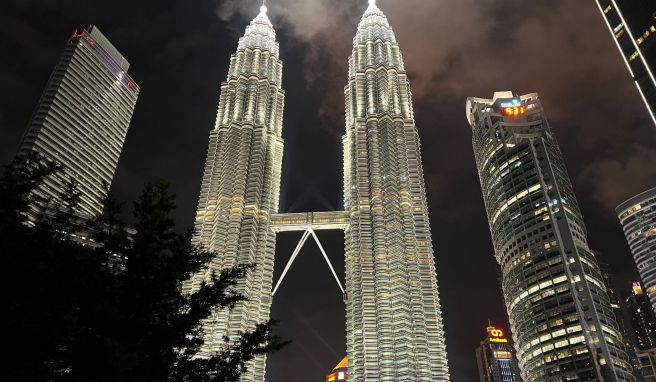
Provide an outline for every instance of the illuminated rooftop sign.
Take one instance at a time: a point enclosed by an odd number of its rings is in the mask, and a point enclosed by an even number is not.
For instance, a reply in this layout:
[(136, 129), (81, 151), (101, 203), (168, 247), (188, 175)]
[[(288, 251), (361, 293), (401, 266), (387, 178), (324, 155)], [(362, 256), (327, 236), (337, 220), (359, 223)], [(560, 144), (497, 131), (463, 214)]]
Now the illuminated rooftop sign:
[(507, 343), (508, 341), (505, 337), (503, 330), (493, 327), (488, 327), (487, 330), (490, 342), (501, 343)]
[(502, 102), (501, 105), (502, 108), (515, 107), (517, 107), (521, 106), (521, 101), (517, 99), (514, 99), (508, 102)]
[(512, 116), (510, 117), (517, 116), (521, 116), (525, 114), (525, 108), (524, 106), (521, 106), (517, 107), (507, 107), (502, 109), (502, 112), (504, 116)]
[(506, 116), (514, 117), (524, 115), (526, 110), (525, 105), (524, 107), (519, 99), (515, 99), (505, 102), (501, 102), (502, 114)]

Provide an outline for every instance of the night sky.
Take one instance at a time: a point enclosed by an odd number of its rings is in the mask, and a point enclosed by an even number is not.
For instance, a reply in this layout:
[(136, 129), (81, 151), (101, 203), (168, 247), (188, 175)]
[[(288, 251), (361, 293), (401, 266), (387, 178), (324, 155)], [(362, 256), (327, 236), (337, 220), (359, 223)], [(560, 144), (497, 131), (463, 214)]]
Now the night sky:
[[(634, 266), (613, 209), (625, 199), (656, 184), (656, 131), (593, 0), (378, 0), (396, 32), (411, 80), (417, 125), (420, 133), (452, 381), (477, 381), (474, 350), (484, 335), (488, 320), (507, 328), (492, 246), (471, 145), (471, 133), (465, 117), (465, 101), (468, 96), (491, 98), (494, 91), (509, 90), (522, 94), (538, 91), (560, 144), (585, 218), (592, 248), (600, 251), (615, 273), (618, 285), (625, 289), (635, 277)], [(120, 200), (133, 201), (145, 183), (162, 178), (170, 181), (180, 206), (175, 216), (181, 229), (192, 226), (209, 136), (218, 104), (219, 86), (226, 76), (229, 59), (246, 24), (256, 15), (259, 5), (256, 0), (142, 0), (136, 1), (2, 0), (0, 10), (0, 165), (10, 161), (51, 71), (73, 29), (96, 24), (131, 63), (129, 73), (142, 88), (112, 188)], [(344, 129), (343, 100), (347, 61), (358, 20), (366, 6), (367, 0), (269, 0), (269, 13), (278, 33), (284, 67), (286, 102), (284, 126), (285, 150), (281, 212), (341, 210), (341, 135)], [(278, 332), (294, 343), (269, 359), (267, 382), (320, 381), (345, 353), (345, 312), (340, 293), (316, 246), (309, 241), (275, 298), (271, 316), (281, 320)], [(343, 233), (320, 233), (332, 260), (343, 278)], [(276, 280), (301, 233), (279, 235), (275, 276)]]

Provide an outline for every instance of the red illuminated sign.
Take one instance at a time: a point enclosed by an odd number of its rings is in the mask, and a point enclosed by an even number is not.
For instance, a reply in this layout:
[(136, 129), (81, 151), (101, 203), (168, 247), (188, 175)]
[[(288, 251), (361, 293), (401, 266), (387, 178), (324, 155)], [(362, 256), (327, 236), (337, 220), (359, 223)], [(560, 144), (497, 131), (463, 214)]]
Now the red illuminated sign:
[(504, 116), (509, 116), (514, 117), (524, 115), (526, 110), (524, 106), (514, 106), (510, 107), (504, 107), (502, 108), (502, 112)]

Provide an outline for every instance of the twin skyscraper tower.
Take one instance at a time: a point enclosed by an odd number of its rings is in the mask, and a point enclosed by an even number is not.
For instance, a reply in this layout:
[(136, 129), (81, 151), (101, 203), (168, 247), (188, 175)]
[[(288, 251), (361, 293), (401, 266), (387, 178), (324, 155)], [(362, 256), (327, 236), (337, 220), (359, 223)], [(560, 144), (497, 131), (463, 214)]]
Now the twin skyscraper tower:
[[(229, 312), (217, 312), (206, 324), (206, 352), (212, 352), (222, 346), (224, 336), (233, 336), (269, 319), (272, 295), (276, 232), (287, 230), (305, 231), (303, 241), (317, 229), (345, 229), (347, 354), (349, 358), (349, 380), (354, 381), (448, 381), (449, 376), (418, 134), (414, 120), (411, 93), (401, 53), (392, 28), (374, 0), (370, 0), (354, 39), (345, 94), (346, 110), (346, 131), (342, 138), (344, 157), (344, 211), (331, 213), (278, 214), (284, 141), (282, 137), (284, 93), (281, 87), (283, 66), (274, 29), (264, 6), (247, 28), (231, 61), (227, 80), (222, 84), (216, 124), (211, 134), (195, 225), (194, 243), (218, 254), (205, 273), (196, 275), (185, 287), (192, 290), (211, 277), (211, 272), (240, 263), (257, 264), (237, 288), (248, 299)], [(259, 358), (251, 366), (242, 381), (264, 381), (265, 359)]]

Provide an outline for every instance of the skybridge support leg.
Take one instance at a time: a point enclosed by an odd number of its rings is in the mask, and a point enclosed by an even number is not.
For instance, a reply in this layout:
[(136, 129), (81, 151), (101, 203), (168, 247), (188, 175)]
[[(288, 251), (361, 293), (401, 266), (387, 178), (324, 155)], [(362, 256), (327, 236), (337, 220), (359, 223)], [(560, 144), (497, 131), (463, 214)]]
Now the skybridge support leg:
[(332, 265), (326, 253), (315, 232), (311, 227), (309, 230), (320, 250), (333, 275), (343, 295), (345, 291)]
[(290, 268), (292, 264), (295, 260), (303, 246), (310, 234), (310, 230), (309, 229), (305, 231), (296, 247), (285, 268), (272, 293), (272, 297), (276, 292)]

